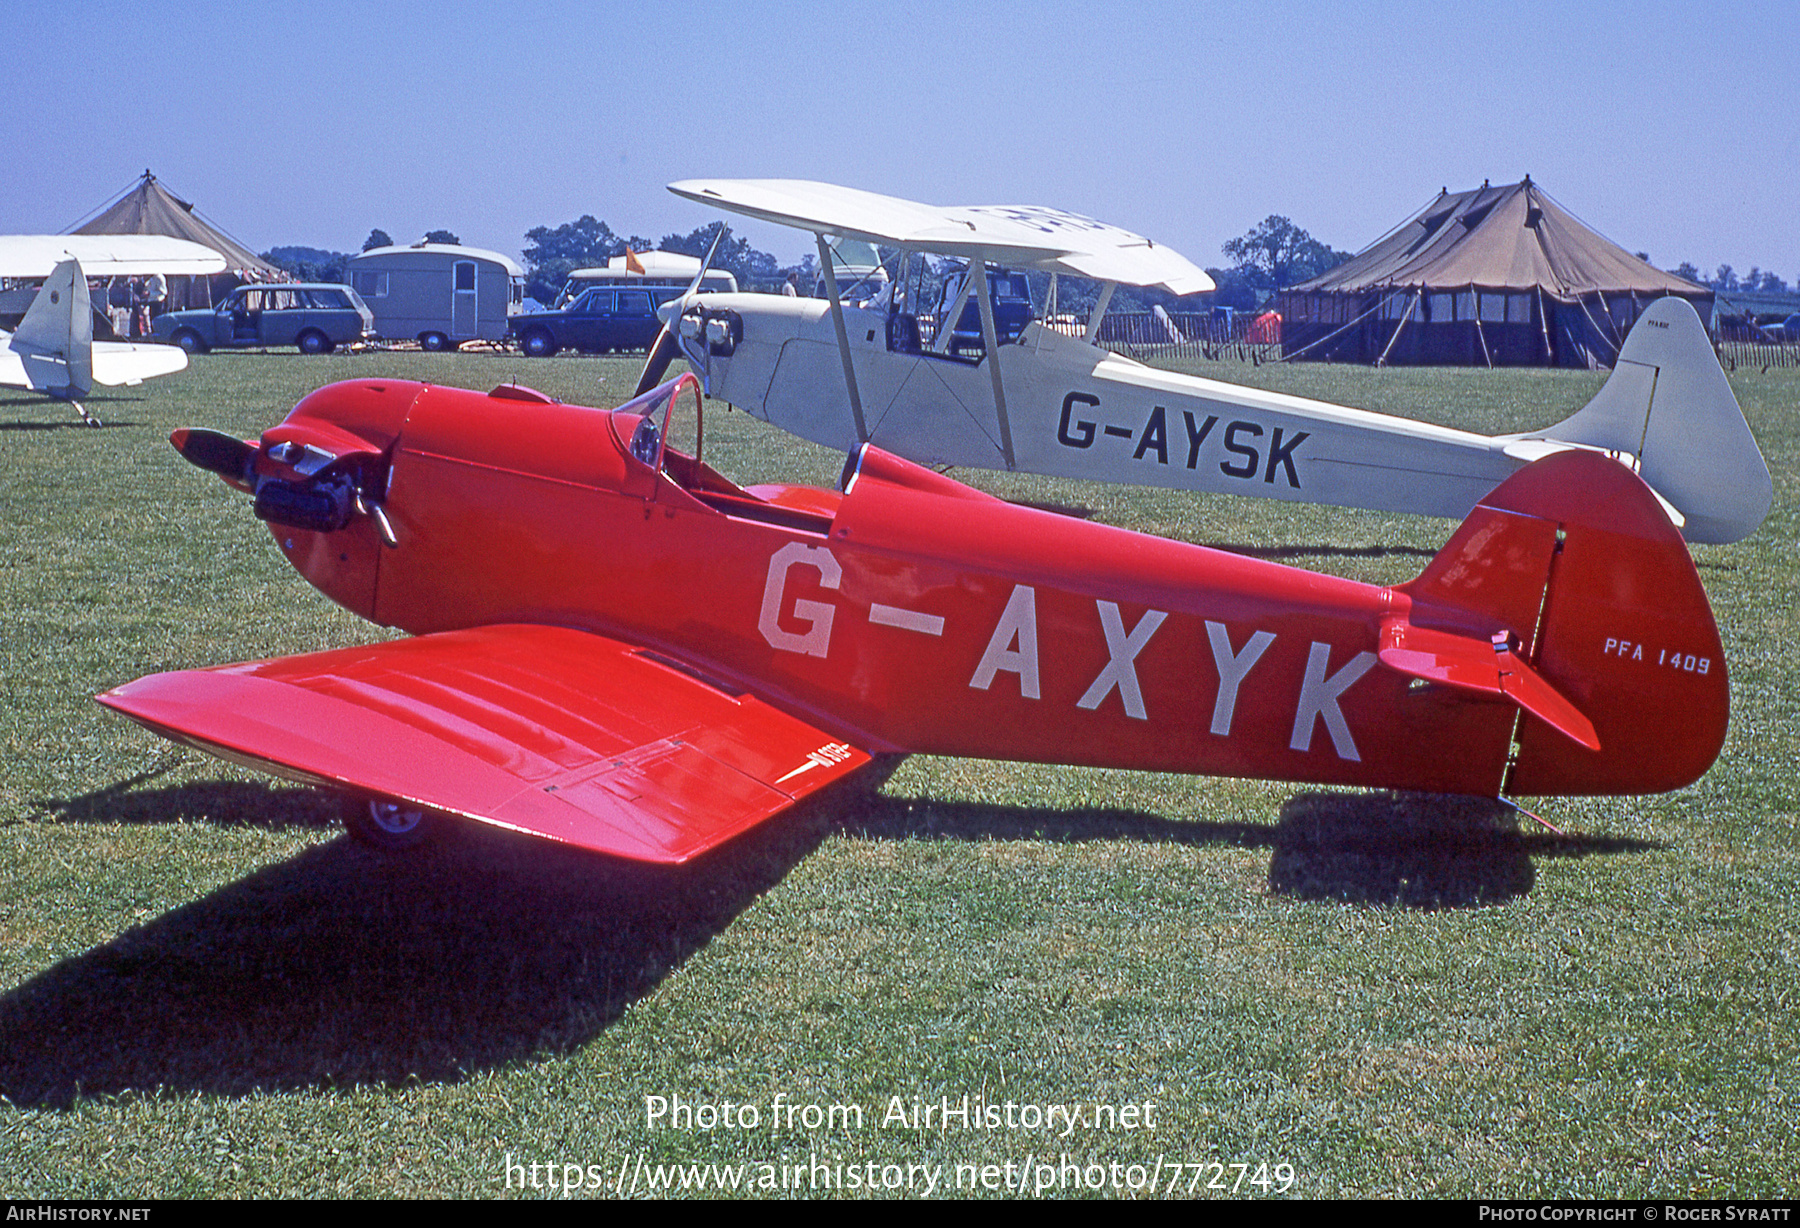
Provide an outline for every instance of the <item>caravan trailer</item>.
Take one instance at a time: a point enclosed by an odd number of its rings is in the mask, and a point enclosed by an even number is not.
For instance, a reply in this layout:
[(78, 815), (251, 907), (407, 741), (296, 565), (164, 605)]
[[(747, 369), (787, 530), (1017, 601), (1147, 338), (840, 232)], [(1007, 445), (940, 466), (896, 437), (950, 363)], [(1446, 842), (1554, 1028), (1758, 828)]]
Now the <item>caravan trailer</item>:
[(524, 271), (516, 261), (496, 252), (457, 245), (422, 243), (413, 245), (371, 248), (349, 262), (350, 282), (374, 313), (377, 332), (389, 340), (415, 339), (428, 351), (453, 349), (465, 341), (479, 339), (497, 341), (506, 335), (510, 318), (522, 308)]

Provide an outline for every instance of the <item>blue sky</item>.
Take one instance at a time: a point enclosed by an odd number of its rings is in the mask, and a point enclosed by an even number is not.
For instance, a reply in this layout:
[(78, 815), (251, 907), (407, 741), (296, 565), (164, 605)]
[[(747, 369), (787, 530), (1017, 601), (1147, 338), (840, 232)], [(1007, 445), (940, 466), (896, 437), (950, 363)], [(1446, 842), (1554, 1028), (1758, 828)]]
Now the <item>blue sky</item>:
[[(0, 68), (12, 87), (0, 232), (62, 231), (110, 201), (148, 167), (212, 221), (258, 251), (283, 243), (354, 251), (373, 226), (407, 242), (436, 227), (516, 257), (527, 229), (595, 213), (621, 233), (687, 232), (716, 216), (663, 190), (686, 177), (809, 177), (940, 204), (1034, 203), (1083, 212), (1171, 245), (1202, 265), (1221, 264), (1220, 244), (1279, 212), (1333, 246), (1356, 251), (1446, 187), (1532, 178), (1587, 224), (1660, 265), (1762, 267), (1800, 283), (1800, 4), (1675, 4), (1273, 3), (757, 3), (387, 3), (39, 2), (0, 39)], [(739, 231), (788, 262), (810, 248), (805, 235), (745, 222)]]

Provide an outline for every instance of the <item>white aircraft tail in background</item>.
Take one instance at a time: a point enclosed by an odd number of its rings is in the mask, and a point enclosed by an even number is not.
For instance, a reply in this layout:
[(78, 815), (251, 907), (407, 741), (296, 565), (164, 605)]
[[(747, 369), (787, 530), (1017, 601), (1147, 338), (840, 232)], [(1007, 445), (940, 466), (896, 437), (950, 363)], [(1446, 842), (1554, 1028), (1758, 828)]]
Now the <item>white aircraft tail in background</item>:
[(1502, 451), (1523, 465), (1565, 444), (1636, 458), (1634, 467), (1657, 494), (1682, 512), (1676, 519), (1689, 541), (1730, 542), (1748, 536), (1765, 518), (1772, 504), (1772, 478), (1696, 312), (1684, 299), (1668, 297), (1651, 304), (1628, 335), (1606, 384), (1587, 405), (1560, 423), (1530, 435), (1513, 437)]

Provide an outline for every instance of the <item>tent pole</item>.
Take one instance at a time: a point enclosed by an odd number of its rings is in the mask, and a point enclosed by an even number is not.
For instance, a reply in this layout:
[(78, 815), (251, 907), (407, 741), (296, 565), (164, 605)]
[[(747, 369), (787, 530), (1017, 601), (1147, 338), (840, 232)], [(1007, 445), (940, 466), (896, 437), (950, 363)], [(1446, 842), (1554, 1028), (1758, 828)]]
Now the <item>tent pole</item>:
[(1602, 310), (1602, 316), (1605, 322), (1605, 326), (1602, 336), (1612, 344), (1616, 354), (1619, 347), (1619, 336), (1618, 331), (1614, 324), (1611, 313), (1611, 306), (1604, 297), (1604, 290), (1599, 290), (1596, 294)]
[(1594, 318), (1585, 300), (1578, 297), (1577, 302), (1596, 338), (1600, 341), (1612, 345), (1615, 351), (1615, 364), (1619, 346), (1616, 341), (1608, 335), (1610, 331), (1610, 314), (1607, 310), (1603, 292), (1597, 291), (1596, 295), (1608, 320), (1608, 327), (1604, 329)]
[(1480, 297), (1482, 292), (1478, 288), (1473, 292), (1475, 297), (1475, 322), (1479, 341), (1482, 348), (1487, 367), (1492, 370), (1494, 364), (1491, 357), (1491, 353), (1485, 341), (1485, 335), (1480, 314), (1481, 302)]
[(1541, 285), (1536, 287), (1538, 311), (1540, 326), (1544, 346), (1545, 366), (1551, 366), (1557, 365), (1547, 326), (1547, 313), (1544, 307), (1544, 298)]
[(1376, 368), (1385, 366), (1388, 355), (1396, 342), (1404, 326), (1410, 318), (1414, 310), (1422, 301), (1423, 287), (1420, 287), (1413, 300), (1409, 303), (1406, 311), (1398, 323), (1388, 343), (1375, 363)]

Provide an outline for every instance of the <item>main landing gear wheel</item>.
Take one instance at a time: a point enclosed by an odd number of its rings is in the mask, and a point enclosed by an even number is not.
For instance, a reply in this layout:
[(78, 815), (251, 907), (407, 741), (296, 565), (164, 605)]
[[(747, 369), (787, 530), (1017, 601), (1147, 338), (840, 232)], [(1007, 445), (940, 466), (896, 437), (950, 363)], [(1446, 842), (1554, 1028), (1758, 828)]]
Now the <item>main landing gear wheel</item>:
[(431, 839), (438, 821), (437, 816), (430, 811), (411, 804), (379, 798), (348, 796), (343, 801), (343, 820), (348, 833), (361, 843), (381, 851), (396, 852), (417, 848)]

